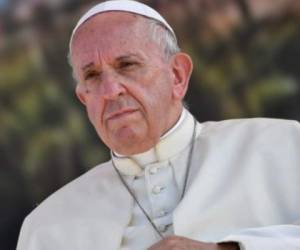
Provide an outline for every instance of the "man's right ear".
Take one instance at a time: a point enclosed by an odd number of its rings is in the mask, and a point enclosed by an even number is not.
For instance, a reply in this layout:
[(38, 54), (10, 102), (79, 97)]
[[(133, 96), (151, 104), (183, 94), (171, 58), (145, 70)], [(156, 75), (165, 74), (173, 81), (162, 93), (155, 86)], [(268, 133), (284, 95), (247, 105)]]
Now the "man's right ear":
[(80, 83), (78, 83), (76, 87), (76, 90), (75, 90), (77, 98), (78, 98), (83, 105), (87, 104), (86, 103), (86, 90), (84, 85)]

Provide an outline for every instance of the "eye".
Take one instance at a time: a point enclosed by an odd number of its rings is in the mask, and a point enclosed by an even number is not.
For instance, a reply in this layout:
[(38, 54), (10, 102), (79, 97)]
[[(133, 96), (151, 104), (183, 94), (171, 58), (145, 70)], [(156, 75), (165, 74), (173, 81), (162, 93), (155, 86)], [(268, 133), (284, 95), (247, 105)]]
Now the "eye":
[(119, 63), (119, 67), (120, 69), (124, 69), (124, 70), (132, 68), (137, 65), (139, 64), (133, 61), (123, 61)]
[(99, 73), (96, 71), (89, 71), (85, 73), (84, 76), (84, 80), (89, 80), (99, 76)]

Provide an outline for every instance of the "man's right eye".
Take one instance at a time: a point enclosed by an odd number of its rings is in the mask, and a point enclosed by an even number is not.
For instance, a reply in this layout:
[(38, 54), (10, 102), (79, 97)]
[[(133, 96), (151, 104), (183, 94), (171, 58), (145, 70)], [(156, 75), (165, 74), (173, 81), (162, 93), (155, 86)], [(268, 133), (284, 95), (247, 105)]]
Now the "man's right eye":
[(94, 78), (100, 75), (99, 74), (99, 73), (95, 71), (90, 71), (92, 72), (86, 72), (88, 73), (84, 74), (84, 78), (85, 80), (89, 80)]

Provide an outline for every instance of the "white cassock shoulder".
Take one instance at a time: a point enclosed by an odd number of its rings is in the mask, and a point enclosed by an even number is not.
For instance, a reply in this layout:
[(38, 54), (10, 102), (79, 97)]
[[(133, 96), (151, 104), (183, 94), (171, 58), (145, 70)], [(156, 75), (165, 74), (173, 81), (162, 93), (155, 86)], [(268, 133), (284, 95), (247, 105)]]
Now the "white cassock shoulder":
[(113, 170), (110, 161), (95, 167), (91, 170), (54, 193), (50, 196), (28, 215), (23, 224), (18, 241), (17, 250), (93, 250), (97, 246), (109, 250), (118, 249), (119, 247), (124, 228), (128, 223), (130, 216), (130, 209), (132, 206), (132, 201), (127, 192), (120, 184), (118, 177)]
[(230, 120), (219, 122), (209, 122), (201, 124), (201, 131), (197, 139), (192, 171), (192, 180), (185, 198), (174, 213), (174, 225), (175, 233), (199, 240), (210, 241), (239, 241), (242, 249), (251, 250), (277, 250), (286, 249), (293, 250), (300, 249), (300, 226), (296, 224), (300, 219), (300, 124), (296, 121), (274, 119), (255, 118), (251, 119)]

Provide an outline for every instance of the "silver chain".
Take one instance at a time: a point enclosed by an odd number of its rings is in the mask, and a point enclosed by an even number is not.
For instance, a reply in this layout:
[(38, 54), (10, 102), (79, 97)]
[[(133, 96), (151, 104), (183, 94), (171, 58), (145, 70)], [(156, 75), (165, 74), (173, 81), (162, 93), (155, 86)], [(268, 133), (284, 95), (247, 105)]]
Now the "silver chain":
[[(122, 183), (134, 200), (153, 228), (162, 240), (164, 237), (148, 214), (140, 203), (135, 195), (128, 185), (115, 165), (114, 161), (112, 159), (112, 164)], [(191, 160), (193, 152), (196, 136), (196, 120), (194, 117), (194, 125), (192, 139), (191, 138), (192, 143), (191, 148), (190, 148), (187, 162), (187, 166), (183, 187), (179, 203), (182, 200), (185, 194), (189, 176), (189, 174), (191, 166)]]

